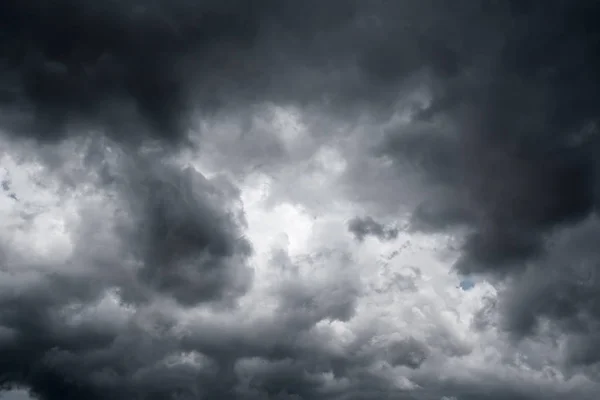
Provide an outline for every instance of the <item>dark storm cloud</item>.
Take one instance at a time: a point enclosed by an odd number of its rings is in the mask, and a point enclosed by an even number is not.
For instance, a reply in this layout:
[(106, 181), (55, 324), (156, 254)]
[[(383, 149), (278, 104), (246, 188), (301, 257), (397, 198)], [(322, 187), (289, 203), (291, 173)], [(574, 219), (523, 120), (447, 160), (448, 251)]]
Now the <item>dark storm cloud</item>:
[[(568, 343), (566, 359), (570, 364), (589, 366), (598, 361), (593, 333), (598, 321), (596, 285), (580, 287), (567, 267), (576, 253), (589, 271), (596, 270), (594, 246), (577, 244), (596, 235), (583, 234), (549, 249), (548, 235), (591, 214), (596, 204), (597, 132), (599, 96), (598, 5), (593, 1), (451, 2), (433, 0), (392, 2), (192, 1), (5, 1), (0, 6), (0, 106), (1, 128), (9, 134), (54, 143), (86, 135), (91, 127), (110, 137), (78, 172), (60, 170), (65, 162), (80, 154), (38, 152), (65, 182), (64, 191), (93, 186), (115, 195), (105, 200), (118, 202), (116, 216), (87, 208), (68, 267), (14, 255), (8, 243), (2, 243), (3, 275), (0, 294), (0, 384), (26, 386), (42, 400), (66, 399), (335, 398), (398, 398), (398, 388), (368, 369), (376, 360), (417, 371), (429, 360), (426, 345), (412, 338), (391, 345), (384, 354), (374, 348), (342, 355), (307, 334), (322, 320), (347, 320), (352, 317), (358, 292), (351, 282), (318, 285), (290, 280), (281, 285), (275, 318), (248, 326), (205, 321), (184, 334), (177, 330), (176, 310), (198, 304), (236, 311), (236, 299), (249, 288), (253, 277), (246, 262), (252, 247), (243, 237), (243, 211), (238, 207), (239, 193), (225, 178), (210, 178), (169, 163), (166, 144), (182, 143), (194, 116), (230, 111), (262, 103), (291, 104), (349, 120), (363, 115), (387, 121), (406, 88), (425, 83), (433, 96), (431, 106), (415, 112), (411, 127), (390, 131), (377, 151), (394, 159), (398, 167), (414, 166), (442, 195), (421, 205), (412, 219), (429, 229), (466, 225), (472, 230), (457, 266), (462, 272), (511, 271), (537, 254), (541, 256), (510, 291), (515, 303), (505, 302), (505, 326), (515, 333), (530, 334), (540, 317), (552, 319), (562, 331), (575, 334)], [(462, 398), (548, 398), (545, 393), (507, 389), (494, 383), (454, 388), (423, 379), (433, 389), (404, 393), (406, 398), (437, 399), (449, 392)], [(78, 319), (78, 311), (97, 305), (111, 287), (135, 313), (124, 322), (115, 315)], [(369, 234), (388, 241), (399, 233), (370, 218), (354, 219), (347, 228), (360, 240)], [(99, 229), (113, 219), (120, 221), (105, 244)], [(160, 139), (156, 153), (147, 153), (147, 139)], [(110, 150), (122, 155), (114, 168), (108, 162)], [(173, 364), (171, 358), (186, 351), (190, 360)]]
[[(504, 327), (519, 336), (535, 334), (538, 322), (549, 320), (563, 331), (573, 335), (565, 356), (570, 362), (591, 365), (597, 363), (596, 343), (589, 335), (600, 320), (596, 312), (598, 286), (594, 278), (580, 279), (578, 275), (595, 276), (597, 269), (597, 251), (587, 245), (597, 239), (597, 232), (585, 228), (584, 220), (594, 215), (598, 200), (600, 79), (600, 31), (596, 23), (600, 10), (596, 2), (530, 1), (468, 5), (459, 1), (454, 8), (427, 9), (430, 4), (412, 7), (406, 12), (422, 24), (435, 21), (440, 23), (426, 26), (431, 54), (417, 43), (418, 52), (406, 51), (401, 40), (393, 42), (402, 63), (397, 65), (391, 52), (376, 53), (379, 57), (387, 56), (389, 69), (375, 69), (364, 63), (365, 78), (372, 72), (388, 83), (411, 76), (422, 69), (428, 71), (431, 104), (420, 111), (413, 110), (413, 120), (388, 131), (377, 149), (380, 154), (392, 158), (397, 168), (420, 173), (431, 187), (430, 196), (412, 213), (412, 228), (430, 230), (464, 227), (469, 232), (456, 268), (463, 273), (515, 274), (501, 300)], [(372, 230), (382, 235), (382, 227), (376, 224), (356, 224), (357, 238)], [(552, 244), (552, 238), (566, 228), (564, 244)], [(438, 19), (453, 20), (454, 29)]]
[[(468, 233), (456, 268), (463, 273), (490, 273), (508, 278), (508, 288), (501, 292), (497, 309), (501, 312), (500, 325), (519, 338), (544, 333), (542, 327), (548, 324), (569, 338), (563, 354), (567, 366), (580, 366), (597, 380), (597, 343), (591, 333), (598, 327), (598, 250), (592, 245), (598, 238), (594, 222), (598, 202), (600, 78), (597, 72), (600, 68), (598, 19), (600, 8), (596, 2), (530, 1), (526, 2), (505, 2), (504, 12), (479, 15), (490, 27), (476, 29), (465, 19), (460, 30), (463, 35), (476, 34), (487, 47), (475, 47), (465, 53), (457, 52), (458, 73), (432, 85), (432, 102), (423, 111), (415, 113), (412, 121), (386, 133), (380, 152), (393, 158), (397, 168), (409, 167), (419, 172), (434, 190), (413, 215), (412, 225), (419, 229), (468, 228)], [(436, 36), (443, 37), (443, 29), (433, 27)], [(450, 35), (442, 41), (456, 44)]]
[(388, 227), (376, 221), (371, 217), (359, 218), (361, 217), (356, 217), (348, 222), (348, 231), (353, 234), (357, 241), (362, 241), (369, 236), (373, 236), (383, 241), (393, 240), (398, 237), (399, 229), (395, 227)]
[(495, 30), (483, 30), (481, 35), (488, 38), (489, 48), (480, 52), (475, 63), (471, 58), (459, 58), (462, 74), (444, 82), (429, 107), (411, 129), (389, 134), (392, 145), (387, 147), (401, 163), (408, 162), (422, 169), (431, 182), (445, 187), (447, 196), (434, 200), (437, 216), (417, 210), (416, 217), (429, 225), (471, 222), (474, 229), (464, 248), (464, 256), (458, 267), (464, 271), (497, 270), (509, 268), (542, 251), (545, 235), (555, 227), (578, 221), (593, 211), (596, 200), (597, 141), (596, 130), (599, 81), (595, 72), (600, 61), (597, 55), (597, 29), (592, 16), (600, 12), (597, 6), (590, 2), (571, 3), (556, 1), (547, 3), (529, 2), (527, 7), (510, 7)]
[[(106, 141), (91, 140), (79, 148), (85, 172), (65, 170), (73, 166), (54, 164), (45, 179), (49, 182), (57, 178), (62, 179), (63, 194), (67, 195), (86, 185), (96, 186), (104, 204), (115, 206), (116, 215), (104, 209), (83, 208), (78, 210), (82, 226), (76, 231), (73, 253), (64, 265), (19, 254), (12, 249), (9, 241), (2, 241), (2, 282), (0, 292), (0, 378), (1, 384), (24, 386), (42, 399), (164, 398), (197, 398), (207, 388), (215, 373), (214, 361), (198, 353), (199, 364), (172, 361), (183, 349), (178, 336), (172, 332), (176, 321), (161, 309), (153, 311), (146, 306), (160, 297), (173, 300), (183, 306), (202, 304), (231, 307), (235, 299), (245, 292), (252, 281), (252, 275), (246, 261), (252, 247), (241, 234), (244, 214), (237, 205), (239, 193), (231, 183), (219, 176), (209, 179), (191, 168), (183, 169), (171, 161), (163, 151), (135, 153), (113, 147)], [(113, 290), (137, 314), (132, 318), (95, 310), (107, 306), (106, 294)], [(122, 153), (121, 157), (109, 157), (110, 152)], [(65, 150), (55, 149), (55, 157)]]
[(251, 44), (257, 34), (259, 21), (254, 14), (269, 2), (248, 3), (233, 1), (222, 3), (209, 1), (103, 2), (62, 0), (53, 2), (40, 0), (31, 2), (3, 1), (0, 12), (3, 31), (0, 37), (2, 76), (2, 108), (6, 115), (4, 124), (46, 140), (61, 136), (71, 123), (92, 123), (97, 128), (118, 128), (118, 135), (136, 136), (139, 128), (135, 122), (146, 122), (145, 127), (164, 139), (179, 139), (189, 114), (189, 86), (201, 72), (191, 65), (184, 65), (189, 54), (205, 58), (205, 67), (214, 71), (221, 67), (217, 47), (230, 46), (232, 51)]
[(415, 209), (411, 217), (410, 228), (415, 230), (424, 231), (431, 231), (468, 225), (473, 223), (475, 219), (469, 206), (468, 202), (460, 202), (459, 199), (452, 200), (453, 193), (449, 193), (443, 189), (433, 193), (431, 197), (421, 202)]
[(111, 128), (113, 135), (135, 137), (141, 129), (165, 139), (178, 140), (189, 125), (190, 103), (197, 102), (207, 109), (214, 109), (220, 102), (240, 102), (244, 88), (235, 89), (262, 79), (253, 58), (260, 59), (263, 55), (251, 52), (271, 10), (276, 13), (276, 2), (207, 1), (103, 2), (62, 0), (54, 2), (41, 0), (26, 3), (13, 1), (4, 2), (0, 9), (2, 31), (2, 108), (6, 127), (46, 139), (60, 138), (74, 123), (79, 129), (88, 124), (101, 129)]
[(234, 298), (245, 291), (251, 279), (251, 271), (243, 269), (244, 258), (251, 253), (251, 246), (243, 236), (240, 227), (244, 222), (243, 212), (239, 210), (237, 215), (229, 210), (223, 210), (223, 205), (228, 203), (227, 189), (240, 196), (226, 179), (219, 182), (217, 178), (211, 182), (191, 167), (181, 171), (176, 169), (161, 171), (143, 184), (143, 192), (136, 193), (138, 202), (147, 202), (140, 223), (141, 234), (144, 238), (144, 266), (140, 272), (141, 278), (157, 289), (173, 295), (177, 300), (190, 305), (224, 296)]
[[(126, 295), (130, 282), (113, 276), (107, 281), (102, 272), (72, 271), (72, 275), (57, 278), (40, 276), (26, 287), (21, 283), (19, 293), (9, 289), (19, 287), (19, 273), (17, 268), (13, 281), (3, 280), (0, 301), (0, 376), (3, 384), (25, 386), (41, 399), (161, 399), (236, 398), (261, 399), (270, 396), (326, 397), (325, 382), (333, 370), (337, 379), (351, 379), (358, 390), (379, 390), (380, 380), (376, 375), (361, 372), (371, 362), (376, 361), (378, 353), (366, 349), (354, 355), (342, 355), (309, 333), (322, 319), (347, 320), (356, 296), (351, 287), (332, 282), (315, 290), (309, 283), (291, 279), (281, 285), (279, 312), (272, 319), (236, 324), (236, 320), (244, 319), (233, 306), (225, 316), (232, 314), (229, 323), (218, 319), (202, 319), (183, 330), (178, 328), (176, 309), (167, 303), (148, 308), (141, 304), (126, 317), (114, 310), (102, 311), (102, 296), (108, 286), (120, 288), (118, 292)], [(390, 363), (417, 368), (423, 359), (424, 346), (413, 339), (391, 345)], [(83, 237), (77, 265), (98, 262), (96, 253), (85, 248), (91, 238)], [(197, 288), (199, 300), (208, 301), (193, 279), (184, 287), (169, 288), (175, 297)], [(326, 255), (320, 259), (325, 264), (334, 261)], [(176, 359), (182, 354), (187, 354), (187, 362)], [(334, 388), (332, 395), (341, 394)]]
[[(129, 228), (125, 228), (122, 239), (130, 246), (133, 255), (142, 265), (136, 272), (139, 281), (157, 291), (173, 298), (182, 304), (188, 306), (211, 301), (232, 301), (247, 290), (252, 280), (252, 273), (245, 260), (252, 252), (252, 246), (242, 233), (246, 223), (238, 188), (222, 175), (217, 175), (209, 179), (192, 167), (181, 167), (169, 159), (160, 149), (157, 153), (142, 154), (123, 153), (123, 169), (119, 171), (118, 166), (113, 171), (114, 180), (108, 187), (115, 187), (122, 202), (122, 206), (132, 222)], [(109, 177), (112, 172), (104, 170)]]
[[(566, 365), (571, 371), (581, 368), (585, 369), (593, 366), (600, 362), (600, 352), (595, 333), (600, 325), (600, 286), (598, 280), (600, 257), (596, 244), (600, 236), (600, 232), (597, 217), (593, 217), (578, 225), (557, 233), (548, 241), (544, 256), (528, 265), (527, 269), (515, 277), (515, 281), (507, 288), (504, 300), (499, 305), (504, 312), (501, 323), (518, 337), (539, 333), (543, 324), (550, 322), (552, 331), (568, 334), (562, 356)], [(597, 375), (592, 368), (588, 371), (597, 380)]]
[(1, 47), (3, 127), (49, 141), (88, 127), (106, 129), (116, 138), (134, 140), (149, 135), (175, 142), (183, 138), (193, 116), (265, 102), (314, 106), (347, 116), (357, 114), (388, 115), (404, 81), (425, 69), (445, 78), (457, 75), (458, 48), (448, 47), (442, 35), (430, 29), (450, 30), (446, 18), (471, 13), (478, 8), (463, 2), (456, 10), (430, 2), (409, 2), (403, 5), (381, 2), (330, 1), (326, 4), (285, 1), (203, 1), (103, 2), (63, 0), (53, 2), (38, 0), (31, 2), (4, 1), (0, 9), (0, 22), (4, 28), (0, 40)]

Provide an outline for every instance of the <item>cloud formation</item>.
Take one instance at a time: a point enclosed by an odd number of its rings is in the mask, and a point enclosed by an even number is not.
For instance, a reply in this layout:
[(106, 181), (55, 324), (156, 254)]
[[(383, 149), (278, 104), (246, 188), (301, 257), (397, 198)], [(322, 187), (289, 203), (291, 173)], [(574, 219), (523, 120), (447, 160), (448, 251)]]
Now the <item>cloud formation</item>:
[(387, 227), (376, 221), (371, 217), (359, 218), (361, 217), (356, 217), (348, 222), (348, 229), (358, 241), (363, 241), (368, 236), (373, 236), (381, 240), (392, 240), (397, 238), (399, 232), (398, 228), (392, 227)]
[[(594, 333), (600, 325), (597, 236), (599, 53), (598, 5), (593, 1), (369, 1), (110, 1), (4, 1), (0, 7), (0, 240), (0, 384), (9, 400), (27, 394), (38, 399), (447, 399), (593, 399), (599, 388), (600, 347)], [(475, 275), (477, 284), (467, 292), (459, 287), (463, 275)]]

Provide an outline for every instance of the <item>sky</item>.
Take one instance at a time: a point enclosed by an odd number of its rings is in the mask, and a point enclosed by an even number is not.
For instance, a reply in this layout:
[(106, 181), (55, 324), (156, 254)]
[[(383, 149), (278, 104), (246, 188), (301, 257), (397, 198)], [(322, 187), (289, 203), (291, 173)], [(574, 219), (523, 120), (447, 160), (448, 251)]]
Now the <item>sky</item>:
[(600, 6), (596, 0), (508, 0), (504, 1), (384, 0), (127, 0), (5, 0), (0, 7), (0, 400), (41, 400), (500, 400), (595, 399), (600, 389), (600, 247), (599, 186), (600, 182)]

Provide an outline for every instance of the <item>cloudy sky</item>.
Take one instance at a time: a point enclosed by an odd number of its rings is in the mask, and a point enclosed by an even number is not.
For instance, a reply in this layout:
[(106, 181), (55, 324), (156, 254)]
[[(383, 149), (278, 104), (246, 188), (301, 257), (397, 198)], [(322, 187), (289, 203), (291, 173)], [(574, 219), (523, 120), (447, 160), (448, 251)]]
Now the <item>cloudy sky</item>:
[(600, 24), (600, 5), (594, 0), (302, 0), (7, 0), (0, 2), (0, 393), (1, 400), (267, 400), (498, 400), (595, 399), (600, 389), (600, 218), (595, 210), (600, 200)]

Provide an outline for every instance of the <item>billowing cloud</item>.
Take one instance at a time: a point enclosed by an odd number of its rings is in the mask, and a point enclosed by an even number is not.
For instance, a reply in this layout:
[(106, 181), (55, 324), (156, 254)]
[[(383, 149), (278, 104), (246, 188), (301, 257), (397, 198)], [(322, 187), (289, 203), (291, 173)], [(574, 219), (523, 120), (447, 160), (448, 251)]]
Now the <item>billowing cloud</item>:
[[(594, 398), (599, 389), (600, 346), (594, 335), (600, 325), (597, 236), (599, 58), (597, 21), (600, 11), (594, 1), (369, 1), (109, 1), (33, 1), (0, 4), (0, 200), (0, 384), (7, 399), (31, 396), (40, 399), (409, 399), (422, 400)], [(462, 291), (465, 274), (474, 287)]]

